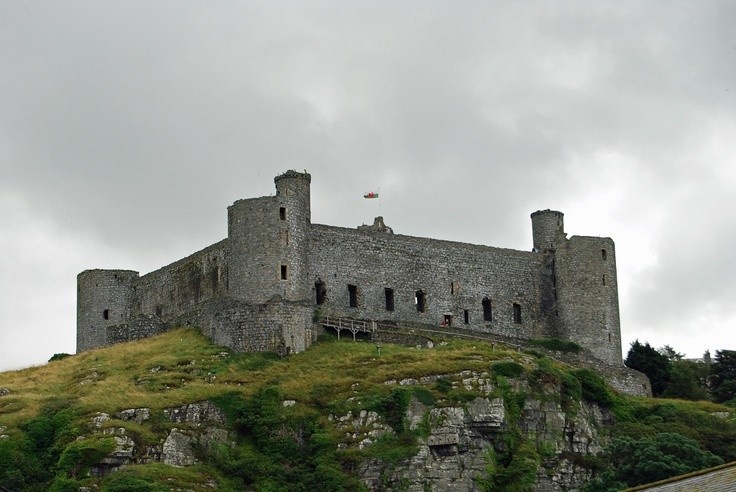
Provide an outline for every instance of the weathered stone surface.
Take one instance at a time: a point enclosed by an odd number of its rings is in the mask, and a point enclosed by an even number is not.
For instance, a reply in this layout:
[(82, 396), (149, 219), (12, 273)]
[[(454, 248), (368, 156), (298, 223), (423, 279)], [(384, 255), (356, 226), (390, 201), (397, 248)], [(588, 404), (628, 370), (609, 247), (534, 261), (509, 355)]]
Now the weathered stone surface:
[(225, 414), (209, 401), (194, 403), (175, 408), (165, 409), (164, 414), (167, 418), (173, 422), (180, 423), (185, 423), (190, 425), (199, 426), (205, 424), (213, 424), (224, 425), (227, 421)]
[(150, 408), (135, 408), (133, 409), (127, 409), (120, 412), (116, 414), (117, 418), (124, 421), (132, 421), (136, 423), (140, 424), (150, 419)]
[[(489, 449), (499, 453), (504, 451), (506, 444), (504, 433), (510, 430), (503, 398), (478, 397), (464, 406), (428, 407), (412, 398), (406, 416), (411, 429), (415, 429), (424, 421), (430, 424), (430, 433), (426, 440), (420, 440), (418, 454), (388, 470), (381, 461), (371, 460), (361, 463), (358, 471), (366, 486), (372, 490), (404, 490), (412, 492), (435, 491), (471, 492), (480, 490), (476, 478), (486, 475)], [(534, 492), (566, 492), (578, 490), (590, 480), (591, 472), (573, 463), (566, 457), (577, 454), (582, 456), (600, 452), (604, 444), (598, 432), (598, 427), (609, 424), (612, 417), (597, 406), (581, 403), (573, 412), (565, 413), (555, 399), (560, 396), (558, 387), (550, 389), (550, 401), (541, 401), (530, 398), (526, 399), (518, 423), (526, 439), (537, 442), (552, 454), (539, 469)], [(479, 375), (467, 371), (460, 374), (442, 376), (452, 381), (479, 380)], [(347, 415), (337, 420), (355, 428), (366, 421)], [(371, 425), (381, 424), (379, 418), (371, 420)], [(477, 390), (479, 386), (474, 382), (469, 382)], [(528, 387), (519, 381), (518, 387)]]
[(102, 429), (106, 421), (107, 422), (110, 418), (109, 414), (104, 413), (98, 413), (91, 419), (91, 423), (95, 429)]
[(197, 462), (192, 449), (192, 438), (175, 428), (170, 432), (163, 445), (161, 460), (165, 464), (178, 467), (189, 466), (196, 464)]
[(500, 428), (504, 422), (505, 414), (504, 403), (502, 398), (496, 398), (492, 400), (480, 397), (475, 399), (467, 405), (467, 414), (471, 425), (475, 427), (490, 428)]
[(129, 436), (124, 428), (118, 428), (110, 427), (103, 430), (103, 434), (112, 436), (115, 441), (116, 446), (112, 453), (95, 465), (91, 467), (90, 473), (94, 476), (103, 476), (109, 473), (134, 462), (136, 449), (135, 441)]

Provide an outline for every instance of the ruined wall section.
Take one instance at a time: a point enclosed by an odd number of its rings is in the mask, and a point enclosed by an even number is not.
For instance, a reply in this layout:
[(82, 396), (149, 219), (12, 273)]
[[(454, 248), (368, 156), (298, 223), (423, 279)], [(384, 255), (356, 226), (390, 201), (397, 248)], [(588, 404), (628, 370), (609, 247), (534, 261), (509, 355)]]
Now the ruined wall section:
[(132, 313), (133, 317), (154, 317), (161, 320), (170, 320), (176, 318), (189, 311), (199, 303), (227, 295), (228, 263), (228, 240), (223, 240), (183, 259), (141, 277), (134, 284), (134, 303)]
[(108, 345), (106, 332), (109, 327), (122, 323), (129, 319), (133, 306), (133, 286), (138, 277), (138, 272), (127, 270), (87, 270), (79, 274), (77, 278), (77, 353), (87, 350)]
[(557, 304), (561, 322), (562, 338), (573, 341), (588, 349), (598, 358), (610, 364), (622, 365), (621, 342), (616, 265), (614, 242), (609, 238), (574, 236), (557, 246), (556, 253), (556, 270)]
[[(437, 325), (445, 321), (445, 315), (452, 315), (452, 326), (524, 338), (539, 338), (557, 336), (541, 301), (549, 290), (549, 271), (544, 254), (376, 232), (370, 232), (319, 225), (312, 225), (310, 265), (311, 263), (312, 302), (317, 304), (317, 287), (322, 284), (326, 298), (318, 308), (324, 313), (365, 319), (395, 321), (413, 321)], [(425, 294), (426, 312), (418, 312), (416, 296), (420, 290)], [(485, 321), (483, 301), (487, 297), (490, 301), (491, 321)], [(387, 309), (386, 288), (393, 290), (393, 310)], [(519, 311), (516, 318), (514, 303)], [(351, 301), (358, 306), (350, 307)]]
[(251, 304), (229, 298), (223, 298), (205, 304), (196, 312), (189, 315), (195, 325), (200, 327), (204, 335), (211, 339), (215, 344), (228, 347), (234, 350), (244, 352), (269, 351), (284, 355), (303, 351), (311, 345), (315, 335), (312, 328), (313, 307), (291, 301), (275, 301), (264, 304)]

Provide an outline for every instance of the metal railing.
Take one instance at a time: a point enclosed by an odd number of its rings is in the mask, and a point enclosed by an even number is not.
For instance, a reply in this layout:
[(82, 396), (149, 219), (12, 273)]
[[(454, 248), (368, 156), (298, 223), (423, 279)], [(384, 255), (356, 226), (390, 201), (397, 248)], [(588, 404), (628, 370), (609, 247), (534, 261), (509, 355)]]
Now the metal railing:
[(355, 340), (357, 333), (363, 332), (368, 333), (375, 333), (376, 329), (376, 323), (372, 321), (366, 321), (349, 318), (325, 316), (321, 318), (320, 323), (325, 326), (330, 327), (336, 330), (338, 339), (340, 339), (341, 330), (347, 330), (351, 332), (353, 336), (353, 340)]

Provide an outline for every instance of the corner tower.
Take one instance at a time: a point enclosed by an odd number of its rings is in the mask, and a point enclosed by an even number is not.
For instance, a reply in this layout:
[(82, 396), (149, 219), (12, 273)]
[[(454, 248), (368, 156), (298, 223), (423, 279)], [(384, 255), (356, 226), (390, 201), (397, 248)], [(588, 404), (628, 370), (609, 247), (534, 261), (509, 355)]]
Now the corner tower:
[(138, 272), (127, 270), (101, 270), (87, 270), (79, 274), (77, 278), (77, 353), (87, 350), (108, 345), (106, 328), (124, 323), (130, 319), (133, 303), (133, 282), (139, 278)]
[(533, 241), (533, 246), (536, 251), (544, 251), (554, 249), (556, 244), (565, 239), (566, 235), (564, 231), (564, 213), (547, 209), (531, 213)]
[(247, 302), (262, 304), (275, 297), (293, 301), (301, 301), (309, 296), (308, 275), (309, 268), (308, 243), (311, 214), (310, 189), (311, 175), (288, 170), (275, 178), (276, 196), (236, 201), (228, 210), (228, 218), (230, 249), (229, 258), (229, 292), (234, 297)]

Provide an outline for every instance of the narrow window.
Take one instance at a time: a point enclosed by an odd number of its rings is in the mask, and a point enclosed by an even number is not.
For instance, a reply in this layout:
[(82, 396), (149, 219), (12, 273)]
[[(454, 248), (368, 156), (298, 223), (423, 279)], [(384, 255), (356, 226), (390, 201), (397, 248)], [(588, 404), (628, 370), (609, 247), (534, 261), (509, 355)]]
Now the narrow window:
[(606, 260), (607, 258), (607, 253), (606, 249), (601, 249), (601, 256), (602, 260)]
[(486, 297), (482, 300), (483, 316), (483, 320), (487, 322), (493, 321), (492, 320), (492, 307), (491, 300), (487, 297)]
[(358, 307), (358, 303), (357, 286), (355, 285), (348, 285), (349, 299), (349, 307), (353, 308)]
[(521, 305), (517, 303), (513, 303), (513, 317), (514, 323), (518, 324), (522, 323), (521, 306)]
[(280, 220), (285, 221), (286, 219), (286, 208), (284, 207), (280, 207), (279, 210), (279, 214)]
[(415, 301), (416, 307), (418, 312), (423, 313), (426, 311), (426, 293), (420, 289), (415, 292)]
[(468, 311), (467, 309), (463, 311), (464, 319), (464, 324), (469, 324), (470, 319), (469, 316), (469, 309)]
[(454, 281), (452, 282), (451, 283), (451, 295), (458, 295), (459, 293), (460, 287), (459, 282)]
[(288, 272), (287, 265), (281, 265), (280, 272), (280, 276), (281, 280), (287, 280), (288, 278)]
[(110, 314), (108, 309), (105, 309), (103, 312), (103, 318), (106, 320), (110, 319), (109, 318), (109, 314)]
[(325, 303), (326, 297), (326, 286), (325, 282), (319, 279), (315, 282), (316, 300), (316, 305), (321, 305)]
[(387, 311), (394, 311), (394, 290), (391, 288), (386, 288), (384, 289), (385, 295), (385, 306)]
[(606, 286), (606, 276), (605, 273), (602, 277), (602, 285)]
[(452, 315), (448, 314), (445, 314), (444, 317), (443, 326), (450, 327), (452, 326)]

